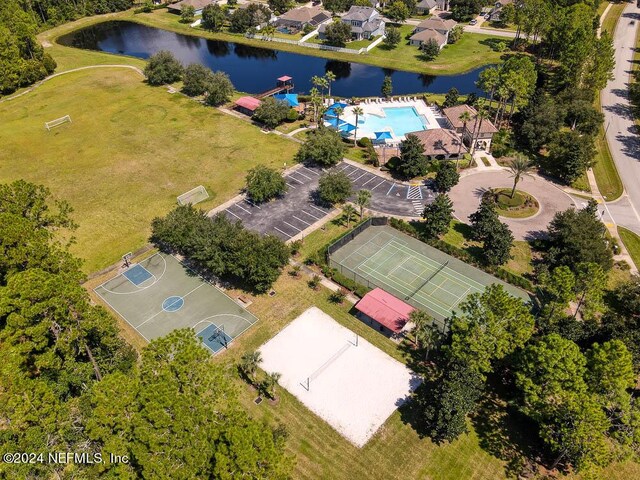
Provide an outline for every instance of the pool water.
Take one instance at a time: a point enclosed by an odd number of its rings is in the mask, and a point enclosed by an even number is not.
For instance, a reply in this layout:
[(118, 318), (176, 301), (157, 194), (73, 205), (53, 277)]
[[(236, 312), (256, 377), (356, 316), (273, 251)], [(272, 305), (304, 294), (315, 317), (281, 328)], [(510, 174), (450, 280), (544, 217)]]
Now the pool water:
[(372, 134), (376, 132), (392, 130), (395, 137), (404, 137), (407, 133), (426, 129), (428, 125), (427, 120), (416, 111), (414, 107), (388, 107), (382, 109), (386, 117), (381, 117), (371, 114), (366, 114), (363, 119), (359, 120), (358, 125), (361, 130)]

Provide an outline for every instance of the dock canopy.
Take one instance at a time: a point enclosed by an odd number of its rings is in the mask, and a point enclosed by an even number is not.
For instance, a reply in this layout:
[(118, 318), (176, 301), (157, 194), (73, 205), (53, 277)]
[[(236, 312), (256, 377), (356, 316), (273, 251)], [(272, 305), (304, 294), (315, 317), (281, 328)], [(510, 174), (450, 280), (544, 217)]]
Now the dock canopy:
[(236, 106), (249, 111), (253, 112), (260, 106), (261, 102), (260, 100), (250, 96), (246, 96), (240, 98), (234, 102)]
[(379, 288), (376, 288), (368, 293), (356, 304), (355, 308), (359, 311), (396, 334), (401, 332), (406, 323), (409, 321), (409, 315), (415, 308)]

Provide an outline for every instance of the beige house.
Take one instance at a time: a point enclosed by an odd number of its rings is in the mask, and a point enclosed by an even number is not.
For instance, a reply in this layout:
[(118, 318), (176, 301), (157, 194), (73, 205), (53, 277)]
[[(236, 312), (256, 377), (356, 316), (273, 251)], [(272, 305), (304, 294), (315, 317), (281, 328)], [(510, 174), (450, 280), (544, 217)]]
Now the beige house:
[(279, 16), (275, 23), (276, 27), (301, 30), (308, 25), (315, 27), (330, 19), (332, 14), (318, 6), (314, 6), (312, 7), (302, 7), (293, 9)]
[(410, 45), (416, 46), (420, 47), (431, 40), (435, 41), (441, 49), (447, 44), (447, 37), (441, 33), (435, 30), (431, 29), (425, 29), (413, 34), (409, 39)]
[[(464, 104), (443, 109), (443, 113), (451, 127), (462, 137), (466, 145), (470, 146), (475, 132), (476, 140), (476, 144), (475, 148), (487, 151), (489, 150), (493, 136), (498, 130), (489, 119), (479, 119), (477, 115), (477, 110), (469, 105)], [(471, 118), (465, 126), (460, 117), (464, 112), (468, 112)]]
[(459, 135), (454, 130), (438, 128), (434, 129), (423, 130), (410, 133), (410, 135), (416, 135), (424, 147), (424, 153), (428, 160), (433, 160), (457, 159), (463, 157), (468, 151), (467, 147), (462, 143)]
[[(445, 45), (448, 41), (450, 31), (458, 24), (454, 20), (448, 19), (443, 19), (439, 17), (433, 17), (423, 21), (418, 24), (414, 30), (414, 34), (411, 38), (422, 31), (431, 30), (435, 31), (439, 33), (445, 37)], [(421, 45), (421, 43), (416, 43), (417, 46)], [(415, 43), (411, 43), (412, 45)]]

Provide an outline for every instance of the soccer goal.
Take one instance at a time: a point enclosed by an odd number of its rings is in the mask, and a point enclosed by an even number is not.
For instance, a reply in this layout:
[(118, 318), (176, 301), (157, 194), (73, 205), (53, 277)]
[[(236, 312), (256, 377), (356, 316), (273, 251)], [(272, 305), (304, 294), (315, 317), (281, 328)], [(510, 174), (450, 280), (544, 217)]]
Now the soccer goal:
[(52, 130), (51, 129), (61, 125), (68, 122), (68, 123), (72, 123), (72, 121), (69, 115), (64, 116), (48, 122), (45, 122), (45, 126), (48, 131)]
[(205, 200), (209, 198), (208, 192), (204, 186), (201, 185), (177, 197), (177, 201), (179, 205), (196, 204)]
[(348, 350), (352, 347), (357, 347), (359, 342), (359, 336), (355, 334), (354, 338), (349, 338), (344, 346), (343, 346), (336, 352), (326, 361), (310, 375), (304, 380), (300, 384), (308, 391), (310, 391), (310, 387), (313, 380), (319, 377), (325, 370)]

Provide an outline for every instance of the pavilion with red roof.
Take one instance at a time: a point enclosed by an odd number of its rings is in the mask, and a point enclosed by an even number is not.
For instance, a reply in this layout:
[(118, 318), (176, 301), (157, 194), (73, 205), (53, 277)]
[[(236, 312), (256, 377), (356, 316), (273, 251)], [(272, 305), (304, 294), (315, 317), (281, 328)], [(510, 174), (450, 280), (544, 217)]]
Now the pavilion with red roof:
[(258, 99), (254, 97), (248, 96), (244, 96), (235, 101), (235, 109), (249, 116), (253, 115), (262, 102)]
[(414, 308), (396, 297), (379, 288), (375, 288), (364, 296), (354, 307), (362, 314), (361, 316), (368, 324), (389, 336), (396, 336), (401, 333), (403, 329), (409, 320), (409, 316)]

